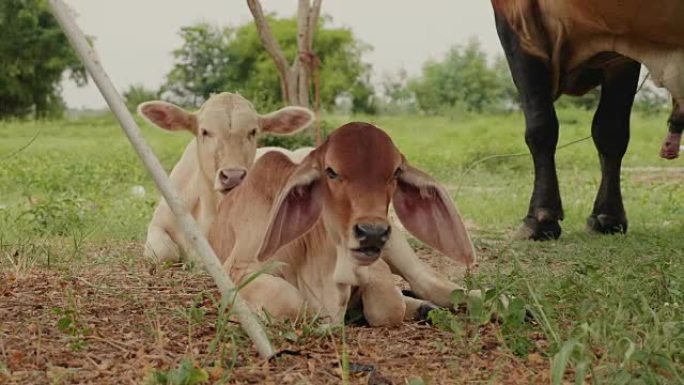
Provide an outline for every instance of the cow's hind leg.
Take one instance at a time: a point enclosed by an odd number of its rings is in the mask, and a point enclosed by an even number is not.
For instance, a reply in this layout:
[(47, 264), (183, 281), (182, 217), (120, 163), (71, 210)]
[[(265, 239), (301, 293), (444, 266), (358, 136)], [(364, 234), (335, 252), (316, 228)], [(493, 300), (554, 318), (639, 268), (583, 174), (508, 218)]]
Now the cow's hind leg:
[(410, 297), (411, 296), (404, 296), (403, 298), (406, 305), (405, 317), (403, 318), (407, 321), (430, 321), (429, 316), (430, 311), (441, 308), (438, 306), (428, 301)]
[(594, 204), (593, 210), (587, 221), (587, 225), (591, 230), (603, 233), (618, 233), (627, 231), (627, 220), (623, 204), (620, 185), (620, 178), (621, 162), (628, 146), (629, 138), (630, 115), (640, 71), (640, 64), (631, 60), (626, 63), (607, 68), (603, 72), (603, 77), (600, 102), (594, 117), (592, 127), (592, 136), (599, 155), (602, 175), (600, 186)]
[(150, 226), (145, 244), (144, 252), (144, 256), (149, 259), (162, 263), (167, 262), (176, 262), (180, 260), (181, 256), (181, 252), (180, 248), (164, 228), (157, 226)]
[(516, 237), (521, 238), (539, 240), (559, 238), (561, 231), (559, 221), (564, 218), (555, 164), (555, 153), (559, 132), (559, 126), (555, 110), (551, 71), (544, 61), (523, 51), (518, 38), (503, 16), (495, 13), (497, 31), (508, 62), (514, 82), (519, 92), (526, 123), (525, 140), (533, 158), (535, 174), (533, 191), (528, 212)]
[(281, 278), (266, 274), (260, 274), (240, 290), (241, 295), (253, 311), (260, 312), (265, 311), (270, 316), (276, 319), (286, 319), (295, 320), (305, 310), (305, 300), (297, 288)]

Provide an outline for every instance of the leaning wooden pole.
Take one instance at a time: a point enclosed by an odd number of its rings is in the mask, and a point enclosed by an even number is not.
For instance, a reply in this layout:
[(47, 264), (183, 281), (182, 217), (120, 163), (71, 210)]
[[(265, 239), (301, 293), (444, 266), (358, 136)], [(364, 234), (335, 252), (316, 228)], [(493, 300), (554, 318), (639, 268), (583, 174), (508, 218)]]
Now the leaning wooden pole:
[(102, 66), (95, 52), (74, 20), (67, 7), (62, 0), (48, 0), (52, 12), (102, 94), (143, 163), (152, 177), (157, 187), (173, 212), (192, 248), (191, 252), (202, 262), (222, 293), (234, 303), (233, 308), (243, 328), (253, 341), (260, 355), (265, 358), (269, 358), (275, 354), (263, 327), (235, 290), (235, 285), (224, 271), (218, 259), (213, 250), (173, 188), (169, 179), (160, 163), (141, 134), (140, 130)]

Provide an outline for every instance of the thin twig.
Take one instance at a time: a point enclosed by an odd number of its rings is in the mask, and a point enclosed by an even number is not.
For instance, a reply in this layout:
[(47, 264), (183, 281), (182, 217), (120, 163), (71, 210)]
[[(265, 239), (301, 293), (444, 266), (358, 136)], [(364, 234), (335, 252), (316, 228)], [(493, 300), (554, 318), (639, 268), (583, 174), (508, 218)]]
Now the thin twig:
[(28, 142), (18, 149), (8, 154), (1, 157), (0, 156), (0, 161), (4, 161), (8, 159), (13, 157), (23, 151), (27, 148), (37, 139), (41, 132), (41, 130), (38, 130), (34, 135)]
[(123, 344), (113, 342), (113, 341), (93, 335), (88, 335), (90, 336), (85, 336), (85, 339), (99, 341), (109, 345), (125, 353), (129, 353), (133, 351), (128, 349), (130, 348), (129, 347)]
[[(474, 161), (467, 167), (461, 175), (459, 182), (455, 191), (453, 195), (458, 195), (465, 179), (465, 178), (475, 166), (492, 159), (503, 158), (509, 158), (525, 156), (529, 156), (531, 155), (529, 151), (524, 151), (526, 152), (522, 152), (507, 154), (497, 154), (484, 157)], [(587, 140), (593, 137), (591, 135), (569, 142), (557, 147), (556, 150), (559, 150)]]

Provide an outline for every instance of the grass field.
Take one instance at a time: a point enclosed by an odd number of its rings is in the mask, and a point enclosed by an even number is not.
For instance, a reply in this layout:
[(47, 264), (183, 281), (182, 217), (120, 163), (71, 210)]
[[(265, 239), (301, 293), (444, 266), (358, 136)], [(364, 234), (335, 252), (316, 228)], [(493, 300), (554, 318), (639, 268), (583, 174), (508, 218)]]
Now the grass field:
[[(217, 382), (281, 384), (356, 383), (439, 384), (462, 383), (512, 383), (675, 384), (684, 383), (684, 173), (681, 160), (663, 161), (657, 156), (667, 116), (633, 116), (631, 145), (624, 160), (623, 193), (631, 230), (627, 236), (601, 236), (587, 233), (584, 224), (592, 206), (600, 176), (596, 154), (591, 139), (558, 151), (557, 160), (565, 213), (562, 240), (542, 243), (509, 240), (526, 211), (533, 177), (529, 156), (498, 158), (480, 164), (465, 176), (463, 172), (470, 163), (489, 155), (525, 152), (522, 117), (517, 114), (496, 116), (467, 116), (457, 119), (409, 116), (354, 118), (373, 122), (389, 132), (411, 163), (428, 171), (449, 187), (469, 227), (481, 260), (477, 271), (464, 282), (471, 287), (495, 288), (516, 298), (508, 310), (499, 310), (499, 323), (489, 324), (490, 312), (498, 309), (494, 293), (462, 314), (433, 313), (436, 326), (408, 325), (396, 330), (348, 327), (346, 331), (322, 332), (312, 322), (273, 325), (269, 330), (278, 347), (299, 352), (270, 363), (260, 362), (235, 323), (225, 321), (217, 311), (216, 294), (206, 275), (186, 266), (166, 268), (151, 265), (140, 258), (146, 226), (158, 198), (151, 181), (114, 121), (109, 117), (60, 122), (0, 123), (0, 383), (148, 383), (193, 384), (205, 377)], [(190, 137), (143, 127), (165, 168), (170, 169)], [(592, 114), (568, 109), (560, 112), (561, 144), (588, 136)], [(421, 255), (439, 267), (449, 265), (444, 259), (421, 249)], [(334, 126), (349, 119), (335, 116), (326, 118)], [(136, 185), (145, 188), (144, 197), (131, 191)], [(21, 152), (13, 154), (37, 134), (35, 141)], [(525, 308), (534, 318), (524, 321)]]

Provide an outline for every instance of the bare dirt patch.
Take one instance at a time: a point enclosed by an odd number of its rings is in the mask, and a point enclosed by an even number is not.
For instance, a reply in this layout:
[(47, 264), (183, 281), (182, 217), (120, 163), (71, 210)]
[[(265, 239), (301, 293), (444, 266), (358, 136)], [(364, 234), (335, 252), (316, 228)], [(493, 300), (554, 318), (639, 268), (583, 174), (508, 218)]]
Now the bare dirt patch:
[(680, 167), (636, 167), (628, 168), (626, 167), (622, 169), (630, 180), (636, 183), (643, 183), (645, 184), (653, 182), (662, 183), (680, 183), (684, 181), (684, 168)]
[[(461, 337), (426, 325), (406, 324), (396, 329), (347, 327), (345, 345), (339, 333), (287, 339), (277, 327), (271, 329), (277, 348), (290, 351), (269, 362), (260, 359), (234, 323), (227, 323), (237, 337), (217, 340), (217, 293), (210, 277), (176, 268), (158, 269), (120, 264), (79, 269), (78, 273), (62, 273), (36, 269), (19, 277), (8, 271), (0, 273), (0, 382), (14, 384), (78, 383), (89, 384), (141, 384), (153, 371), (176, 368), (185, 357), (209, 373), (211, 382), (224, 378), (231, 384), (338, 384), (342, 382), (341, 356), (346, 346), (349, 358), (352, 384), (404, 384), (409, 378), (420, 377), (432, 384), (470, 383), (532, 384), (548, 383), (548, 360), (533, 352), (528, 358), (517, 357), (504, 348), (497, 326), (474, 327)], [(301, 334), (301, 330), (293, 329), (294, 336)], [(220, 349), (211, 349), (214, 342)], [(229, 352), (222, 356), (218, 350)]]

